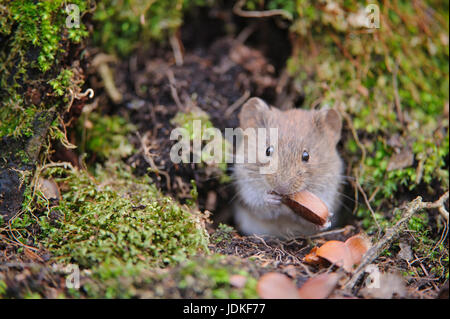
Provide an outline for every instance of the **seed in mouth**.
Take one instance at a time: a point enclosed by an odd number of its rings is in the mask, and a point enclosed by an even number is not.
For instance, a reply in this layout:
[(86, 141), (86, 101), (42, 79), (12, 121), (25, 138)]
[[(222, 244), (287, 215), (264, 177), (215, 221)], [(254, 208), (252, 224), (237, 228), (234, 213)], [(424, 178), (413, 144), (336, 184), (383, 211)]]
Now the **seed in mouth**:
[(291, 209), (294, 213), (315, 224), (323, 226), (327, 222), (329, 213), (328, 209), (324, 202), (318, 197), (312, 193), (308, 191), (304, 190), (290, 195), (282, 195), (282, 202)]

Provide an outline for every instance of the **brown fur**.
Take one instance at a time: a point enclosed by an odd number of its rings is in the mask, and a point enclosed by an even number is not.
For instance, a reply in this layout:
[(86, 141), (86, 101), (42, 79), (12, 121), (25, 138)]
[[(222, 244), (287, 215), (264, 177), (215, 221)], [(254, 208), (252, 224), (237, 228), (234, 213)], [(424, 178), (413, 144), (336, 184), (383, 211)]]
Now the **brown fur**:
[[(342, 162), (336, 149), (336, 145), (340, 138), (342, 125), (341, 119), (338, 112), (332, 109), (318, 110), (311, 110), (293, 109), (285, 111), (269, 107), (261, 100), (257, 98), (251, 98), (243, 107), (239, 115), (241, 128), (278, 128), (278, 152), (272, 156), (278, 156), (278, 168), (275, 173), (260, 175), (257, 164), (245, 163), (247, 164), (236, 165), (236, 178), (252, 180), (256, 183), (264, 183), (266, 191), (273, 191), (279, 194), (291, 194), (306, 189), (314, 193), (327, 202), (329, 210), (336, 211), (338, 206), (338, 193), (341, 181)], [(254, 200), (242, 198), (242, 196), (253, 197), (248, 195), (251, 188), (243, 192), (241, 188), (240, 192), (243, 204), (247, 206), (255, 216), (258, 216), (257, 206)], [(305, 150), (311, 155), (307, 162), (302, 161), (302, 154)], [(239, 183), (249, 188), (258, 185), (250, 183)], [(275, 145), (276, 141), (267, 141), (265, 147)]]

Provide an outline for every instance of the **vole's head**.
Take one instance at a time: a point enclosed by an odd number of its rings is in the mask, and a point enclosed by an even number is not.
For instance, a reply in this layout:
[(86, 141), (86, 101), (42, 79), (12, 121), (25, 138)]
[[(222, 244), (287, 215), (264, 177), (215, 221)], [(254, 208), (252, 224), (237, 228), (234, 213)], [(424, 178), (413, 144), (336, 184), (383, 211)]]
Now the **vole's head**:
[(277, 163), (275, 170), (267, 174), (261, 174), (260, 168), (265, 165), (260, 162), (243, 164), (250, 185), (259, 182), (259, 189), (263, 183), (265, 192), (275, 192), (281, 195), (291, 194), (306, 189), (317, 194), (326, 192), (329, 187), (337, 187), (342, 167), (342, 162), (337, 152), (336, 147), (341, 135), (342, 122), (339, 113), (334, 109), (314, 110), (307, 110), (295, 109), (284, 111), (269, 107), (265, 102), (258, 98), (252, 98), (245, 103), (239, 115), (241, 129), (254, 128), (278, 128), (277, 138), (271, 138), (269, 133), (264, 143), (256, 143), (259, 148), (264, 147), (258, 151)]

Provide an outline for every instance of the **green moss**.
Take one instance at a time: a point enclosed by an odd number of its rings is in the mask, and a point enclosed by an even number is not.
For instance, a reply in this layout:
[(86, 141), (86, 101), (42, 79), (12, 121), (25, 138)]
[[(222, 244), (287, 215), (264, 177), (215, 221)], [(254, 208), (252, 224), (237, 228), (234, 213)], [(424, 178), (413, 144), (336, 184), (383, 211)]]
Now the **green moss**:
[(97, 112), (93, 112), (88, 114), (84, 114), (80, 117), (78, 125), (78, 137), (80, 141), (80, 153), (86, 152), (91, 155), (95, 154), (101, 160), (112, 158), (119, 158), (129, 156), (133, 151), (133, 147), (128, 140), (128, 134), (136, 130), (134, 125), (130, 124), (126, 119), (117, 115), (110, 116), (101, 114)]
[(148, 178), (136, 179), (130, 173), (117, 164), (108, 164), (105, 168), (98, 166), (93, 177), (84, 172), (61, 171), (59, 168), (49, 171), (50, 176), (62, 175), (56, 180), (67, 188), (59, 205), (52, 212), (61, 218), (53, 221), (50, 215), (40, 217), (41, 235), (42, 242), (60, 261), (76, 263), (84, 267), (93, 267), (103, 263), (122, 263), (162, 265), (179, 262), (189, 256), (206, 249), (208, 238), (201, 222), (202, 217), (199, 212), (190, 211), (186, 206), (181, 206), (170, 198), (162, 196), (151, 183)]
[(42, 298), (40, 294), (36, 292), (29, 292), (24, 295), (24, 299), (40, 299)]
[(7, 286), (4, 280), (0, 280), (0, 297), (1, 297), (6, 294)]
[(128, 55), (135, 47), (148, 45), (153, 40), (163, 40), (182, 24), (184, 11), (189, 9), (194, 6), (204, 5), (211, 1), (203, 0), (163, 0), (149, 1), (127, 0), (123, 1), (117, 0), (108, 0), (97, 3), (97, 9), (94, 14), (94, 19), (97, 23), (93, 37), (94, 41), (100, 46), (110, 53), (115, 53), (123, 56)]
[[(412, 217), (408, 224), (408, 228), (414, 236), (415, 240), (412, 247), (413, 251), (416, 256), (421, 256), (421, 262), (426, 265), (429, 270), (429, 274), (439, 280), (444, 280), (448, 278), (448, 271), (449, 267), (448, 258), (448, 247), (445, 247), (443, 242), (438, 243), (429, 235), (432, 233), (432, 229), (429, 224), (429, 217), (427, 213), (423, 212)], [(423, 272), (423, 271), (420, 265), (413, 265), (417, 272)]]
[(211, 238), (211, 242), (216, 244), (223, 241), (227, 241), (231, 240), (232, 237), (234, 232), (236, 232), (234, 228), (231, 226), (221, 223), (220, 223), (217, 228), (213, 234)]
[[(191, 260), (182, 266), (179, 272), (180, 280), (178, 283), (178, 287), (183, 290), (191, 290), (201, 292), (202, 298), (257, 298), (256, 287), (258, 281), (247, 272), (239, 268), (239, 262), (230, 263), (226, 256), (218, 255), (213, 255), (206, 259), (195, 260)], [(230, 283), (230, 277), (233, 275), (241, 275), (247, 278), (245, 285), (242, 289), (235, 289)]]
[[(6, 20), (13, 26), (17, 26), (15, 32), (15, 37), (11, 45), (14, 48), (30, 49), (30, 45), (40, 50), (36, 60), (31, 63), (42, 71), (48, 71), (52, 66), (57, 55), (61, 49), (60, 42), (67, 15), (64, 4), (67, 3), (63, 0), (41, 1), (18, 0), (20, 1), (13, 1), (7, 10), (9, 14)], [(76, 41), (82, 36), (87, 36), (86, 27), (81, 24), (79, 28), (74, 28), (71, 33), (70, 39)], [(90, 1), (72, 1), (72, 3), (78, 6), (81, 13), (85, 11)], [(8, 35), (12, 32), (12, 28), (8, 28), (2, 32)]]
[[(217, 168), (218, 173), (217, 176), (218, 180), (222, 183), (227, 183), (231, 181), (231, 177), (226, 173), (227, 169), (226, 157), (231, 151), (231, 145), (222, 135), (219, 130), (220, 135), (217, 140), (211, 136), (207, 139), (205, 137), (207, 130), (215, 129), (214, 126), (210, 120), (209, 115), (200, 109), (188, 112), (178, 112), (171, 121), (171, 124), (177, 127), (185, 130), (190, 141), (205, 138), (205, 140), (202, 140), (201, 150), (201, 154), (197, 154), (201, 160), (199, 167), (207, 166)], [(199, 131), (194, 126), (194, 121), (200, 121)], [(213, 153), (216, 148), (221, 150), (221, 155)], [(220, 145), (214, 144), (215, 142), (220, 143)]]
[[(256, 291), (257, 281), (255, 276), (244, 270), (243, 262), (237, 258), (215, 254), (205, 257), (197, 257), (182, 263), (175, 267), (168, 269), (151, 269), (147, 267), (129, 264), (121, 265), (110, 263), (104, 263), (92, 270), (92, 276), (86, 280), (81, 289), (86, 292), (88, 297), (95, 298), (101, 297), (112, 298), (129, 298), (133, 297), (150, 298), (259, 298)], [(240, 275), (245, 277), (246, 281), (243, 287), (238, 288), (229, 283), (232, 275)]]
[[(67, 100), (55, 98), (65, 95), (71, 75), (69, 70), (59, 70), (65, 52), (71, 43), (78, 43), (88, 35), (85, 24), (81, 23), (79, 28), (66, 28), (66, 19), (68, 15), (65, 9), (66, 1), (60, 0), (42, 1), (20, 0), (10, 2), (0, 7), (0, 34), (2, 38), (2, 46), (0, 50), (0, 92), (2, 108), (0, 110), (0, 137), (30, 137), (33, 132), (33, 124), (39, 111), (45, 111), (65, 104)], [(90, 1), (75, 0), (70, 3), (77, 5), (81, 13), (85, 12), (90, 4)]]
[(73, 73), (71, 70), (67, 69), (62, 69), (59, 75), (55, 78), (48, 81), (48, 82), (52, 87), (54, 91), (54, 92), (57, 96), (61, 96), (65, 95), (67, 88), (70, 86), (72, 77), (73, 77)]
[(30, 163), (30, 159), (26, 152), (23, 150), (21, 150), (17, 152), (16, 155), (19, 159), (21, 162), (26, 164)]

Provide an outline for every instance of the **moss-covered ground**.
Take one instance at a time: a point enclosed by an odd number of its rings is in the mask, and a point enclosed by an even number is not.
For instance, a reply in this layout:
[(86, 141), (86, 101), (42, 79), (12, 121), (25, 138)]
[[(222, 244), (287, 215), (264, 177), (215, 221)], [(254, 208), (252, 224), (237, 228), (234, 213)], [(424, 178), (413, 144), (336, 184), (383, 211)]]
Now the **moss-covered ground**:
[[(449, 130), (449, 30), (448, 3), (439, 1), (400, 1), (379, 3), (379, 29), (362, 26), (366, 2), (356, 1), (319, 1), (257, 0), (240, 1), (243, 10), (283, 10), (284, 14), (265, 18), (243, 18), (233, 14), (232, 3), (199, 0), (171, 1), (72, 1), (81, 11), (81, 28), (66, 28), (65, 1), (0, 1), (0, 173), (0, 186), (7, 185), (5, 178), (12, 171), (23, 199), (13, 218), (0, 217), (0, 298), (257, 298), (256, 284), (259, 277), (270, 270), (282, 271), (301, 283), (316, 270), (300, 263), (309, 246), (319, 244), (324, 238), (283, 242), (238, 236), (231, 226), (217, 225), (222, 220), (229, 221), (227, 209), (233, 198), (226, 165), (175, 165), (169, 164), (167, 136), (175, 125), (190, 128), (189, 121), (199, 115), (207, 120), (206, 127), (236, 125), (236, 116), (224, 117), (225, 110), (245, 94), (259, 95), (280, 107), (335, 107), (344, 115), (344, 130), (339, 149), (345, 161), (347, 181), (343, 211), (353, 230), (340, 232), (333, 239), (365, 231), (375, 244), (387, 229), (401, 218), (397, 208), (419, 195), (432, 202), (449, 189)], [(408, 287), (407, 298), (434, 298), (448, 278), (448, 220), (436, 209), (418, 212), (409, 222), (406, 230), (375, 261), (382, 271), (399, 273)], [(80, 270), (80, 289), (67, 287), (67, 265)], [(180, 102), (199, 106), (204, 113), (180, 110)], [(101, 68), (92, 61), (100, 51), (108, 55)], [(96, 92), (94, 100), (82, 93), (90, 87)], [(277, 46), (291, 48), (289, 54), (272, 49)], [(0, 207), (10, 199), (0, 194)], [(178, 66), (180, 52), (186, 63)], [(121, 99), (114, 99), (113, 92), (119, 92)], [(405, 258), (405, 250), (411, 251), (411, 258)], [(244, 284), (235, 284), (238, 277)]]

